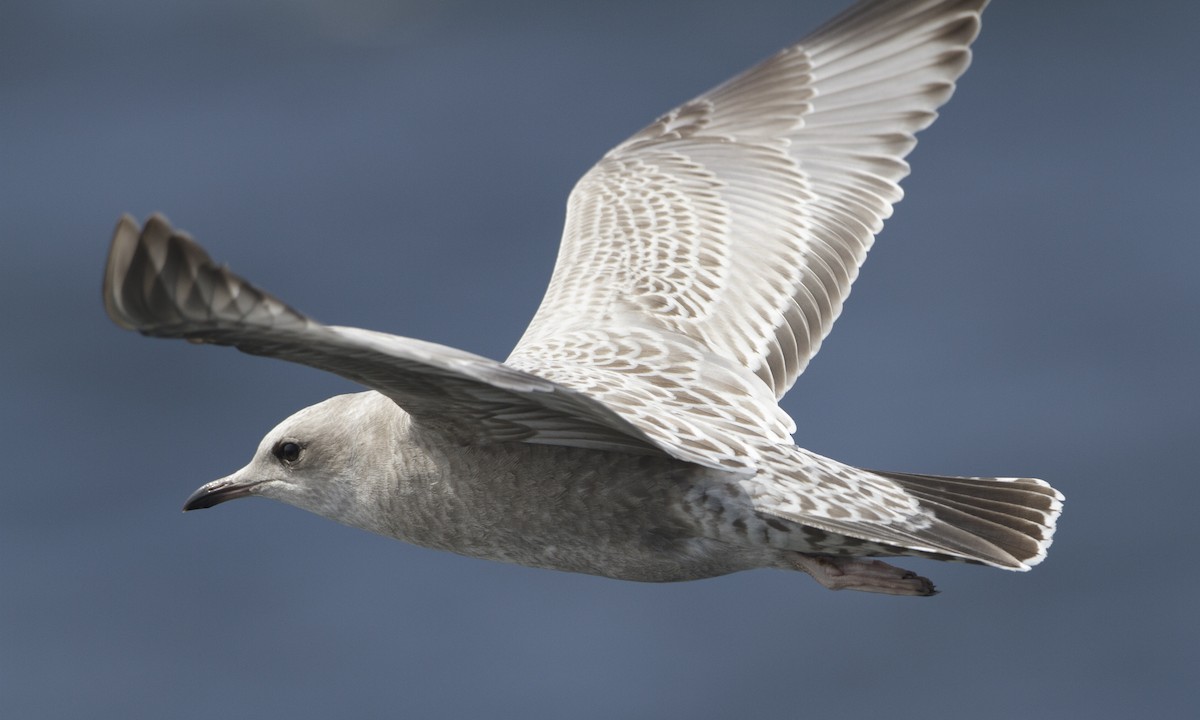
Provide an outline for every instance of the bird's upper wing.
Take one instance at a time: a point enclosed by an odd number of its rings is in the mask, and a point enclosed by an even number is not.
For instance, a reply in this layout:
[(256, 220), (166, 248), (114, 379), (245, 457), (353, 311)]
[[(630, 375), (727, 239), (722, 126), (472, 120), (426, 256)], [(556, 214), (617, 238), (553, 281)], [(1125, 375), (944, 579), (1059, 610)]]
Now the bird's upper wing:
[(904, 158), (915, 145), (914, 133), (929, 125), (968, 64), (984, 0), (873, 0), (859, 3), (798, 44), (669, 113), (606, 154), (578, 183), (571, 194), (558, 260), (542, 304), (507, 362), (596, 396), (674, 452), (698, 452), (730, 465), (728, 443), (740, 444), (742, 438), (786, 443), (794, 426), (776, 404), (816, 352), (838, 314), (872, 242), (902, 194), (897, 182), (910, 170)]
[(287, 360), (329, 371), (381, 392), (406, 409), (421, 426), (441, 433), (458, 443), (480, 443), (514, 441), (599, 448), (637, 453), (662, 453), (646, 434), (603, 404), (575, 390), (479, 356), (435, 344), (361, 329), (321, 325), (212, 262), (206, 252), (186, 234), (173, 230), (164, 217), (155, 214), (141, 230), (133, 219), (125, 215), (116, 227), (105, 273), (103, 295), (107, 313), (119, 325), (154, 337), (177, 337), (199, 342), (232, 345), (248, 353)]

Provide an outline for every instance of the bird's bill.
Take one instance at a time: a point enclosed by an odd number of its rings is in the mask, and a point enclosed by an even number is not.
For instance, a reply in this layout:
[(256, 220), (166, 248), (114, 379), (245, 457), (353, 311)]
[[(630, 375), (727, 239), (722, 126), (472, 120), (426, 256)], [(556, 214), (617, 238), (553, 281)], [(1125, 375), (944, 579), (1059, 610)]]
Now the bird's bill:
[(196, 490), (185, 502), (183, 511), (209, 508), (224, 502), (250, 495), (254, 486), (259, 485), (258, 481), (242, 479), (239, 472), (235, 474), (207, 483)]

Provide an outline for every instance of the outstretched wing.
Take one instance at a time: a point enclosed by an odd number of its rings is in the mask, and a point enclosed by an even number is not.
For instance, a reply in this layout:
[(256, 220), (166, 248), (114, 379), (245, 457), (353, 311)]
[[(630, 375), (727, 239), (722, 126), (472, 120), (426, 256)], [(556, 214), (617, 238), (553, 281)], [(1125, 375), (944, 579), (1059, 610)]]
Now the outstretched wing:
[(124, 215), (116, 227), (104, 277), (103, 296), (106, 311), (116, 324), (148, 335), (234, 346), (245, 352), (296, 362), (332, 372), (389, 396), (422, 426), (462, 443), (521, 442), (589, 447), (637, 453), (662, 453), (646, 434), (602, 404), (581, 393), (489, 359), (431, 343), (361, 329), (321, 325), (212, 262), (206, 252), (187, 235), (173, 230), (165, 218), (154, 214), (140, 230), (133, 218)]
[[(985, 0), (869, 1), (859, 3), (805, 40), (666, 115), (609, 152), (579, 182), (571, 194), (558, 261), (542, 304), (507, 362), (512, 365), (595, 394), (644, 429), (678, 448), (696, 448), (685, 425), (717, 415), (720, 425), (736, 426), (766, 442), (787, 442), (794, 425), (775, 405), (817, 351), (835, 320), (872, 242), (902, 194), (897, 182), (910, 170), (904, 158), (915, 145), (915, 133), (929, 125), (967, 66)], [(622, 402), (628, 396), (660, 395), (656, 422), (675, 423), (661, 433)], [(705, 397), (696, 398), (694, 378), (710, 370), (739, 381), (705, 388)], [(665, 365), (658, 358), (677, 346), (689, 347), (690, 363)]]

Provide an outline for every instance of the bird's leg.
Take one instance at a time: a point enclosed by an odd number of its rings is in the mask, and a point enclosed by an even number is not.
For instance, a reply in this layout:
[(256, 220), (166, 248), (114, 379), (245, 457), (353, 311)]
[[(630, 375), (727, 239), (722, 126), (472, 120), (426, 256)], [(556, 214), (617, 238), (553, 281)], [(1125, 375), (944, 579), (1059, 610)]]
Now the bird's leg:
[(929, 596), (938, 593), (931, 581), (912, 572), (875, 560), (861, 558), (806, 554), (795, 552), (789, 554), (789, 560), (796, 569), (807, 573), (823, 586), (832, 590), (847, 589), (896, 595)]

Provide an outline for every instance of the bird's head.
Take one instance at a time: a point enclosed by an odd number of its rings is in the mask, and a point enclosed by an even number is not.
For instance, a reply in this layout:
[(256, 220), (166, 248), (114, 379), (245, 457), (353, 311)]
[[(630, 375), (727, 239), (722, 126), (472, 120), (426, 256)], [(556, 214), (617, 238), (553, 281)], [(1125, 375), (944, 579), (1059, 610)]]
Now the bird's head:
[(232, 474), (201, 486), (184, 502), (184, 511), (208, 508), (233, 499), (252, 496), (271, 498), (346, 524), (363, 527), (357, 516), (369, 505), (369, 495), (378, 485), (371, 480), (380, 470), (370, 458), (379, 458), (379, 453), (370, 451), (382, 443), (386, 448), (389, 423), (381, 423), (371, 415), (381, 399), (376, 392), (339, 395), (296, 412), (266, 434), (249, 464)]

